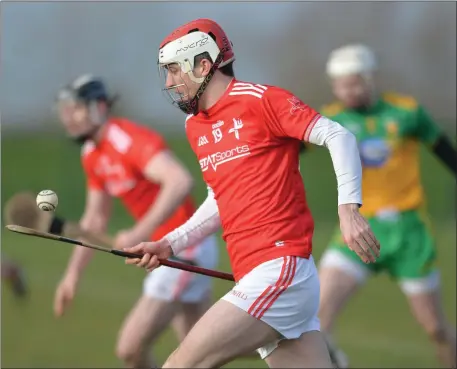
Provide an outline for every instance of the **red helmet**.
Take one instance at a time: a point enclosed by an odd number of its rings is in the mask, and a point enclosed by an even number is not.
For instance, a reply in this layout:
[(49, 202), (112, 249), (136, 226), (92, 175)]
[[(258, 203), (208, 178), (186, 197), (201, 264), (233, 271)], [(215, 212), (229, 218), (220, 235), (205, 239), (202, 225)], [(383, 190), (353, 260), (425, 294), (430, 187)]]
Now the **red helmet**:
[[(173, 90), (176, 86), (166, 89), (174, 104), (187, 113), (195, 113), (197, 108), (198, 99), (202, 94), (213, 75), (216, 70), (234, 61), (235, 57), (233, 49), (233, 45), (221, 27), (215, 22), (209, 19), (197, 19), (186, 24), (178, 28), (165, 38), (160, 45), (158, 64), (160, 70), (170, 64), (177, 63), (180, 67), (182, 72), (187, 74), (192, 81), (202, 84), (196, 94), (192, 99), (185, 101), (173, 97)], [(210, 73), (205, 77), (196, 77), (193, 73), (195, 57), (204, 53), (208, 53), (213, 63)]]
[(232, 44), (223, 29), (215, 22), (209, 19), (197, 19), (186, 24), (178, 28), (165, 38), (160, 45), (159, 58), (159, 64), (162, 66), (172, 63), (179, 63), (185, 72), (193, 70), (194, 57), (207, 51), (214, 63), (222, 53), (221, 60), (216, 68), (220, 68), (234, 61), (235, 57)]

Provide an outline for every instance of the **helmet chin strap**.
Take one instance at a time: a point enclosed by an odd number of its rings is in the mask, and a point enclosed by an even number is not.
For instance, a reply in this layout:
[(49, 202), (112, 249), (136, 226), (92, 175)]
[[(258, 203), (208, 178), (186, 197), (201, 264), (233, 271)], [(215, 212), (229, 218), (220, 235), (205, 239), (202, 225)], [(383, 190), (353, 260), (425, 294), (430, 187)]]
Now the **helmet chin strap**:
[(198, 78), (194, 76), (192, 71), (188, 72), (190, 78), (195, 81), (198, 80), (202, 80), (202, 81), (194, 97), (186, 102), (182, 102), (178, 103), (179, 108), (183, 111), (188, 114), (192, 114), (196, 115), (198, 112), (198, 102), (208, 85), (222, 61), (224, 56), (224, 50), (222, 50), (214, 62), (210, 69), (208, 73), (205, 77)]
[[(198, 102), (200, 98), (203, 94), (207, 86), (214, 75), (216, 68), (212, 67), (207, 76), (202, 78), (204, 79), (203, 80), (200, 85), (194, 97), (188, 101), (184, 102), (180, 102), (178, 105), (181, 109), (182, 110), (188, 114), (192, 114), (196, 115), (198, 112)], [(184, 110), (180, 107), (183, 106)]]

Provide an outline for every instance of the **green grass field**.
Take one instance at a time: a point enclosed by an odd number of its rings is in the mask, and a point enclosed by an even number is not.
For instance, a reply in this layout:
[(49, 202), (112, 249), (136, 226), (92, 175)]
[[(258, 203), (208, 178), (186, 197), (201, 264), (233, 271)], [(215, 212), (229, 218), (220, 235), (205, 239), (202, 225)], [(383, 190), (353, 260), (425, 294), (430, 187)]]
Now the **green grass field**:
[[(27, 238), (2, 231), (2, 252), (21, 263), (25, 267), (31, 291), (28, 301), (17, 301), (7, 288), (2, 288), (2, 320), (1, 361), (2, 367), (92, 367), (122, 367), (114, 355), (117, 331), (125, 315), (140, 294), (144, 272), (124, 265), (122, 259), (104, 255), (97, 255), (87, 270), (73, 307), (63, 319), (57, 321), (52, 314), (52, 303), (54, 290), (64, 270), (71, 248), (49, 241)], [(433, 352), (421, 330), (409, 315), (409, 311), (404, 298), (395, 285), (383, 275), (369, 283), (347, 308), (338, 322), (337, 339), (350, 356), (353, 367), (437, 367)], [(83, 210), (84, 200), (84, 181), (79, 163), (79, 148), (60, 138), (44, 138), (39, 136), (2, 137), (2, 203), (16, 191), (29, 190), (36, 192), (49, 187), (59, 194), (59, 215), (76, 220)], [(444, 285), (443, 297), (447, 314), (455, 324), (456, 300), (456, 282), (455, 183), (451, 175), (429, 155), (423, 155), (424, 180), (429, 198), (429, 205), (440, 251), (439, 264), (442, 270)], [(310, 204), (316, 219), (315, 254), (318, 259), (337, 221), (335, 181), (329, 157), (324, 150), (316, 149), (306, 155), (301, 163)], [(185, 140), (173, 138), (170, 143), (177, 154), (193, 172), (197, 180), (195, 195), (199, 201), (206, 196), (198, 165)], [(163, 360), (177, 345), (173, 335), (168, 331), (153, 349), (159, 360)], [(127, 227), (133, 222), (117, 203), (114, 216), (110, 225), (111, 233), (121, 227)], [(238, 360), (226, 367), (266, 367), (260, 360)], [(222, 296), (231, 286), (230, 282), (217, 281), (214, 297)], [(225, 256), (221, 261), (220, 269), (230, 270)]]

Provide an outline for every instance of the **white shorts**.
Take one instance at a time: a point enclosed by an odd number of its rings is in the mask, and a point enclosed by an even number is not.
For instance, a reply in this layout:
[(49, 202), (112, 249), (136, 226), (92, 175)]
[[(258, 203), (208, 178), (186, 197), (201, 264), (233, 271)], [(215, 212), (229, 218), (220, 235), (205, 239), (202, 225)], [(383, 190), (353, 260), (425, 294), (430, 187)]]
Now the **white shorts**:
[(241, 279), (230, 292), (225, 295), (223, 299), (235, 305), (256, 318), (261, 320), (281, 334), (282, 338), (257, 350), (263, 360), (278, 346), (280, 339), (296, 339), (306, 332), (320, 330), (320, 322), (318, 316), (320, 293), (320, 288), (317, 270), (313, 258), (307, 259), (290, 256), (272, 260), (259, 265)]
[[(164, 266), (162, 266), (147, 275), (143, 284), (143, 295), (155, 299), (166, 301), (178, 301), (188, 303), (196, 303), (200, 301), (210, 293), (212, 288), (213, 278)], [(211, 235), (200, 244), (192, 248), (185, 250), (178, 255), (184, 259), (191, 260), (201, 267), (215, 269), (218, 265), (218, 259), (219, 255), (217, 238), (215, 235)]]

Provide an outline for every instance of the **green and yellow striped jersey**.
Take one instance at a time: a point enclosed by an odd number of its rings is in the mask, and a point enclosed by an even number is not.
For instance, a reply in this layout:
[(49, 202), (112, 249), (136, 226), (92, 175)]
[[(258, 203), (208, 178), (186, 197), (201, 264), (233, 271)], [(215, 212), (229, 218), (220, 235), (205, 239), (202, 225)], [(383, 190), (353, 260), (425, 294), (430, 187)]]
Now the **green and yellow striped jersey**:
[(426, 111), (414, 98), (393, 93), (384, 93), (373, 107), (363, 112), (344, 108), (342, 104), (338, 102), (325, 106), (321, 110), (321, 114), (341, 124), (353, 133), (358, 140), (363, 170), (362, 188), (363, 192), (363, 206), (360, 211), (366, 216), (373, 216), (380, 210), (386, 208), (394, 208), (401, 211), (419, 208), (424, 203), (424, 193), (420, 179), (419, 156), (419, 143), (433, 144), (440, 134), (440, 130)]

